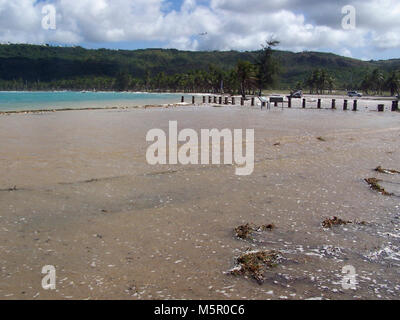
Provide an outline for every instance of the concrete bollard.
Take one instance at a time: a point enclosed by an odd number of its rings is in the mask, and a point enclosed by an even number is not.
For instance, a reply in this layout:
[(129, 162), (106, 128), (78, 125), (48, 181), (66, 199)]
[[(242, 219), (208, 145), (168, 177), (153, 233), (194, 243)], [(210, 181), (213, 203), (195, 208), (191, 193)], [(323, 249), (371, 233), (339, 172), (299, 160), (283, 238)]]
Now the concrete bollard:
[(244, 98), (242, 96), (241, 101), (241, 106), (244, 106)]
[(208, 102), (210, 105), (212, 101), (212, 97), (210, 95), (208, 98)]
[(357, 102), (359, 101), (355, 100), (354, 99), (353, 106), (353, 111), (357, 111)]
[(185, 99), (183, 95), (181, 98), (181, 104), (182, 102), (183, 104)]
[(203, 96), (203, 104), (207, 103), (206, 102), (206, 98), (207, 97)]
[(195, 104), (195, 96), (192, 96), (192, 104)]
[(291, 96), (290, 98), (289, 96), (288, 101), (288, 108), (291, 108), (292, 106)]
[(235, 97), (232, 97), (232, 105), (233, 105), (237, 104), (235, 102)]
[(336, 109), (336, 99), (332, 99), (332, 106), (331, 107), (332, 109)]
[(393, 112), (398, 111), (398, 101), (392, 101), (392, 109), (391, 109)]
[(348, 110), (348, 100), (344, 100), (343, 110), (345, 111)]
[(255, 104), (255, 99), (253, 96), (251, 99), (251, 106), (254, 106)]
[(378, 107), (378, 112), (384, 112), (385, 107), (384, 104), (379, 104)]
[(222, 102), (222, 97), (219, 97), (219, 103), (221, 106)]
[(302, 108), (306, 108), (306, 99), (303, 99), (302, 104)]
[(228, 105), (228, 97), (225, 97), (225, 105)]
[(215, 105), (217, 102), (217, 97), (215, 95), (213, 100), (215, 101), (213, 101)]
[(320, 109), (321, 109), (321, 99), (318, 99), (317, 108)]

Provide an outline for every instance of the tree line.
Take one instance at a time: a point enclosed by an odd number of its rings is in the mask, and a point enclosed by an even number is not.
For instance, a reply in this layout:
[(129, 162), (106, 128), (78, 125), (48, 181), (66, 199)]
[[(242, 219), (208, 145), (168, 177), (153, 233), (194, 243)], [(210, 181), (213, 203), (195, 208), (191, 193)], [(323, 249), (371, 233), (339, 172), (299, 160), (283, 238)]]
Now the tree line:
[[(20, 45), (0, 46), (0, 90), (76, 90), (121, 91), (176, 92), (192, 93), (197, 92), (217, 94), (221, 93), (247, 95), (252, 94), (261, 94), (263, 89), (276, 89), (307, 90), (311, 93), (320, 94), (327, 92), (331, 93), (335, 90), (359, 90), (367, 94), (382, 94), (389, 91), (392, 96), (399, 93), (400, 71), (398, 65), (388, 65), (389, 62), (378, 64), (374, 62), (348, 61), (343, 58), (328, 54), (304, 53), (299, 55), (273, 50), (280, 43), (277, 41), (268, 41), (259, 51), (246, 53), (226, 52), (207, 52), (194, 53), (166, 50), (117, 51), (101, 50), (90, 51), (82, 48), (61, 48)], [(346, 74), (338, 69), (339, 64), (347, 68)], [(288, 83), (284, 78), (292, 77), (297, 79)], [(363, 64), (372, 64), (368, 68)], [(196, 59), (200, 59), (196, 67)], [(204, 67), (205, 61), (210, 63)], [(186, 67), (178, 67), (183, 63)]]
[(218, 93), (240, 94), (242, 95), (259, 93), (263, 90), (273, 86), (279, 71), (278, 61), (273, 58), (273, 47), (278, 45), (279, 41), (268, 41), (256, 55), (254, 61), (245, 61), (239, 60), (234, 68), (226, 70), (219, 66), (212, 64), (208, 65), (208, 70), (192, 70), (185, 73), (167, 74), (164, 71), (152, 76), (148, 70), (143, 78), (136, 78), (131, 74), (127, 72), (119, 72), (115, 77), (95, 76), (76, 77), (71, 79), (64, 79), (49, 81), (28, 81), (21, 78), (14, 80), (0, 80), (0, 90), (85, 90), (108, 91), (112, 90), (123, 91), (176, 92), (185, 92), (190, 93), (199, 92), (220, 94)]
[(333, 74), (324, 69), (317, 68), (311, 72), (309, 76), (302, 82), (300, 81), (296, 83), (295, 90), (301, 90), (308, 89), (310, 94), (323, 94), (326, 92), (332, 93), (334, 89), (356, 90), (360, 90), (367, 95), (381, 95), (385, 92), (390, 92), (391, 97), (400, 94), (400, 70), (394, 71), (386, 75), (381, 69), (376, 69), (371, 72), (367, 72), (361, 82), (357, 86), (351, 85), (346, 88), (339, 86)]

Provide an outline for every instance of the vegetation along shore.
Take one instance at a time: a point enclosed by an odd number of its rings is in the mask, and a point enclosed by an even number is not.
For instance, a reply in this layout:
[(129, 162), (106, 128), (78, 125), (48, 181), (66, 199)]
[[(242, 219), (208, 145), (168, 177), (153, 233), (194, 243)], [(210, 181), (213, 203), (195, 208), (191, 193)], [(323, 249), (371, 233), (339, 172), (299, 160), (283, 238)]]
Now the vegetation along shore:
[(399, 93), (400, 59), (362, 61), (329, 53), (311, 52), (294, 53), (286, 51), (272, 50), (278, 43), (270, 40), (260, 51), (205, 51), (201, 52), (181, 51), (172, 49), (116, 50), (103, 49), (91, 50), (80, 47), (60, 47), (45, 45), (9, 44), (0, 46), (0, 90), (55, 90), (152, 91), (222, 93), (240, 94), (244, 93), (257, 93), (258, 89), (291, 90), (303, 89), (315, 93), (352, 90), (362, 90), (365, 94), (394, 95)]

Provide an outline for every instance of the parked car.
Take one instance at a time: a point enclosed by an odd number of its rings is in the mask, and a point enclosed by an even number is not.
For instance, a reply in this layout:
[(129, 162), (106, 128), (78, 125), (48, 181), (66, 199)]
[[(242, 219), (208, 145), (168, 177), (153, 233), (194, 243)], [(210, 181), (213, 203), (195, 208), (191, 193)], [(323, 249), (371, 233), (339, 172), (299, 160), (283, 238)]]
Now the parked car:
[(356, 91), (349, 91), (348, 94), (349, 97), (362, 97), (362, 94), (361, 94)]
[(303, 93), (301, 90), (290, 94), (291, 95), (287, 97), (294, 98), (299, 98), (299, 99), (303, 97)]

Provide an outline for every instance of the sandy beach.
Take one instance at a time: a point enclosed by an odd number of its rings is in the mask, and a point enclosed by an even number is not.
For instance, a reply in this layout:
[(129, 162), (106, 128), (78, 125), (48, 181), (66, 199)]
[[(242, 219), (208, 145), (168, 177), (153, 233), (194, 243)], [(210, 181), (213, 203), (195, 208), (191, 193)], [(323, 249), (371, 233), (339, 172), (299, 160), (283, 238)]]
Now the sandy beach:
[[(164, 108), (68, 111), (48, 113), (0, 115), (0, 298), (5, 299), (325, 299), (400, 299), (400, 174), (375, 173), (376, 166), (400, 171), (400, 114), (389, 110), (391, 102), (385, 101), (386, 113), (376, 113), (376, 101), (360, 101), (359, 112), (343, 111), (339, 100), (337, 110), (330, 110), (327, 98), (323, 110), (301, 109), (299, 99), (292, 109), (273, 108), (269, 111), (237, 106), (193, 106)], [(164, 165), (150, 166), (146, 160), (146, 133), (153, 128), (168, 129), (168, 121), (176, 120), (180, 128), (255, 129), (255, 169), (251, 176), (237, 177), (231, 165)], [(278, 250), (284, 258), (276, 267), (268, 270), (263, 284), (242, 276), (231, 275), (228, 271), (235, 267), (235, 258), (248, 249), (257, 250)], [(241, 241), (234, 236), (234, 228), (247, 222), (258, 225), (275, 224), (275, 230), (255, 234), (254, 239)], [(54, 265), (57, 271), (57, 289), (52, 291), (43, 290), (41, 269), (46, 265)], [(354, 265), (358, 276), (357, 290), (343, 290), (342, 285), (342, 267)], [(324, 229), (321, 221), (336, 216), (346, 220), (362, 222)], [(391, 196), (382, 195), (368, 187), (365, 178), (378, 178)], [(314, 108), (315, 99), (310, 97), (309, 105)]]

